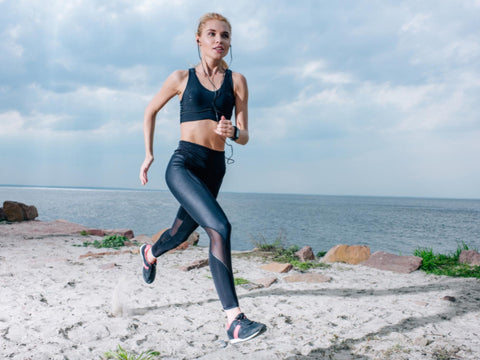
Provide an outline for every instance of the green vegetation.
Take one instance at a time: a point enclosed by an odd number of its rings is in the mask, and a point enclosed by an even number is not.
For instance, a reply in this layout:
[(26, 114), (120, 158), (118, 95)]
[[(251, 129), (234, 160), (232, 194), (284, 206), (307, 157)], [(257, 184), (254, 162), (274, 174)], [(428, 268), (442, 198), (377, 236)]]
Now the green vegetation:
[(445, 255), (446, 254), (434, 254), (433, 249), (418, 248), (414, 251), (414, 255), (423, 258), (422, 264), (420, 269), (428, 273), (439, 275), (443, 275), (457, 277), (471, 277), (480, 278), (480, 266), (472, 266), (465, 264), (459, 263), (459, 259), (460, 253), (464, 250), (470, 250), (467, 244), (463, 243), (458, 245), (457, 250), (453, 253)]
[(133, 353), (130, 353), (125, 350), (119, 345), (117, 351), (110, 351), (106, 352), (104, 356), (108, 359), (123, 360), (150, 360), (159, 359), (160, 354), (159, 352), (150, 350), (137, 355)]
[(280, 231), (273, 243), (268, 242), (266, 239), (263, 235), (259, 234), (257, 239), (252, 239), (252, 241), (253, 245), (261, 251), (270, 252), (276, 251), (278, 249), (282, 249), (285, 247), (286, 241), (286, 237), (283, 231)]
[(310, 261), (302, 262), (295, 254), (299, 249), (299, 247), (294, 245), (286, 248), (286, 238), (283, 232), (280, 231), (276, 239), (271, 243), (268, 242), (263, 235), (259, 235), (258, 240), (252, 240), (253, 244), (257, 248), (261, 251), (269, 253), (272, 259), (272, 260), (283, 263), (289, 263), (296, 268), (303, 270), (308, 270), (312, 268), (325, 268), (330, 267), (330, 265), (314, 261)]
[(234, 278), (234, 284), (237, 285), (241, 285), (248, 284), (251, 282), (247, 280), (242, 278)]
[[(117, 249), (120, 247), (126, 246), (125, 242), (130, 242), (130, 241), (127, 237), (119, 235), (112, 235), (108, 236), (105, 236), (103, 240), (102, 241), (94, 240), (93, 242), (85, 241), (82, 246), (85, 247), (92, 246), (96, 248), (112, 248)], [(135, 243), (133, 244), (137, 245), (139, 244)], [(79, 246), (81, 245), (76, 245)]]
[(80, 232), (80, 235), (84, 236), (88, 236), (89, 234), (87, 231), (83, 230)]

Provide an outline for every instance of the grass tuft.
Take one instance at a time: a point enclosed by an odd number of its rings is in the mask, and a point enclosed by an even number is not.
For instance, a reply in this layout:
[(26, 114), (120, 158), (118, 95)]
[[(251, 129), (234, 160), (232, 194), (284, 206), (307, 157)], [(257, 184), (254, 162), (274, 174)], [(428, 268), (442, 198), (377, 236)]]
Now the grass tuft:
[(463, 250), (470, 250), (467, 244), (463, 243), (458, 245), (456, 251), (450, 254), (435, 254), (432, 249), (422, 248), (418, 248), (414, 251), (414, 255), (422, 258), (423, 260), (420, 269), (428, 273), (438, 275), (443, 275), (455, 277), (469, 277), (480, 278), (480, 266), (471, 266), (467, 264), (458, 263), (460, 255)]
[[(120, 247), (126, 246), (126, 242), (130, 242), (130, 241), (126, 236), (116, 235), (111, 235), (109, 236), (105, 236), (103, 240), (100, 241), (96, 240), (92, 241), (94, 242), (86, 241), (81, 246), (85, 247), (92, 246), (96, 248), (112, 248), (117, 249)], [(140, 244), (134, 242), (135, 246)], [(75, 246), (79, 246), (81, 245), (77, 245)]]
[(242, 278), (234, 278), (234, 284), (236, 285), (240, 285), (249, 284), (250, 282), (249, 280)]
[(113, 351), (109, 351), (104, 354), (106, 359), (123, 360), (152, 360), (159, 359), (160, 353), (156, 351), (150, 350), (142, 353), (138, 355), (126, 351), (119, 345), (117, 350)]
[(314, 268), (327, 268), (331, 265), (312, 261), (308, 261), (304, 262), (299, 260), (299, 259), (295, 254), (299, 249), (299, 247), (295, 245), (286, 248), (286, 237), (283, 231), (280, 231), (275, 240), (271, 243), (267, 241), (263, 235), (259, 235), (257, 239), (252, 240), (253, 245), (261, 251), (270, 253), (273, 260), (278, 262), (289, 263), (296, 268), (305, 271)]

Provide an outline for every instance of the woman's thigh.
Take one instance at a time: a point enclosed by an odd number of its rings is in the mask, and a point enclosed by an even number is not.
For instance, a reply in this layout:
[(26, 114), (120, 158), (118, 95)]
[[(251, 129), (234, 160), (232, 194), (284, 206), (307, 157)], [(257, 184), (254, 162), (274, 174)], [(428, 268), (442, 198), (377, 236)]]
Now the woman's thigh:
[(189, 169), (184, 154), (174, 154), (167, 168), (166, 177), (167, 184), (170, 190), (182, 207), (194, 221), (203, 227), (209, 227), (221, 233), (225, 232), (224, 228), (227, 221), (226, 216), (216, 199), (221, 182), (221, 178), (216, 181), (210, 180), (208, 184), (201, 179), (201, 175), (196, 174), (193, 170)]

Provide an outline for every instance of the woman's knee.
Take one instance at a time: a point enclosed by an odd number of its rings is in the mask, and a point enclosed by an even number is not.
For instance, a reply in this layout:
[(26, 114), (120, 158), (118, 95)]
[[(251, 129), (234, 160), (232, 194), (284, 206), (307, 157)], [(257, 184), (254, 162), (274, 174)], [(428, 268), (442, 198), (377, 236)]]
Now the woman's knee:
[(219, 234), (223, 242), (226, 242), (230, 240), (230, 236), (232, 228), (232, 227), (229, 221), (226, 218), (216, 222), (214, 226), (211, 227), (211, 229)]

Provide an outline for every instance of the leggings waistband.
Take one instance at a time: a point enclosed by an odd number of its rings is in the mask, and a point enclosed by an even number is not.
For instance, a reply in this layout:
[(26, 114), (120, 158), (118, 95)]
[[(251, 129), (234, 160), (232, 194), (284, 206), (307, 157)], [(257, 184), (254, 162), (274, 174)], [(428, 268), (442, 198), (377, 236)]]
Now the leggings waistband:
[(217, 153), (223, 155), (224, 155), (225, 151), (214, 150), (202, 145), (190, 142), (184, 140), (180, 140), (179, 142), (178, 149), (189, 151), (206, 153), (210, 153), (214, 154)]

